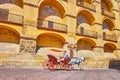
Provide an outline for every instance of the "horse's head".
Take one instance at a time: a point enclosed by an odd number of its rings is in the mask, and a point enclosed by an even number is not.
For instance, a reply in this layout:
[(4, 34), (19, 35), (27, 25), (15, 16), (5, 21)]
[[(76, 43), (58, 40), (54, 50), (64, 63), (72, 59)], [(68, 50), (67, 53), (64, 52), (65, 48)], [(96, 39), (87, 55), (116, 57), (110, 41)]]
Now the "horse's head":
[(80, 60), (84, 61), (85, 60), (85, 56), (84, 58), (83, 56), (79, 58)]

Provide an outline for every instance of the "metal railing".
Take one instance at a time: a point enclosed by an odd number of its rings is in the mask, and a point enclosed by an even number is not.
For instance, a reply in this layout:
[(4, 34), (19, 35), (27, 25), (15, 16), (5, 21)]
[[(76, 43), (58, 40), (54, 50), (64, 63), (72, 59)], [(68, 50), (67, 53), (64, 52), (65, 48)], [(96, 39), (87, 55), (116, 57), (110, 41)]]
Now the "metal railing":
[(90, 30), (86, 29), (85, 29), (82, 27), (81, 26), (79, 31), (77, 31), (77, 34), (84, 35), (82, 36), (87, 36), (95, 38), (97, 38), (97, 32), (95, 31)]
[(115, 14), (104, 9), (102, 9), (102, 14), (105, 15), (106, 15), (112, 18), (115, 18)]
[(23, 24), (23, 19), (24, 19), (22, 15), (15, 14), (11, 13), (9, 13), (9, 11), (4, 9), (0, 9), (0, 21), (7, 22), (15, 23), (19, 24)]
[(103, 35), (103, 39), (106, 40), (115, 41), (116, 43), (117, 39), (117, 36), (115, 35), (106, 34), (104, 31)]
[(51, 21), (47, 20), (38, 19), (37, 26), (39, 28), (44, 28), (54, 30), (60, 31), (67, 32), (67, 25), (65, 24), (63, 24)]
[(80, 1), (76, 3), (77, 5), (91, 10), (96, 11), (95, 8), (96, 7), (92, 4), (87, 3), (83, 1)]

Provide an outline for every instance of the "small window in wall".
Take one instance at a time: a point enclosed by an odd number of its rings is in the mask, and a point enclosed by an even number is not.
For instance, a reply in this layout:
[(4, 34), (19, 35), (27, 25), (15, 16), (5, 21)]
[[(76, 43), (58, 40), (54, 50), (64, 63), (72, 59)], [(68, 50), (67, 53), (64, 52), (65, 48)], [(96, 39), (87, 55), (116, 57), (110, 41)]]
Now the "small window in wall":
[(5, 21), (9, 20), (8, 19), (9, 10), (1, 9), (0, 10), (0, 20)]
[(57, 10), (53, 7), (51, 6), (45, 6), (42, 11), (42, 16), (48, 16), (53, 15), (58, 16)]
[(102, 25), (102, 29), (105, 30), (103, 29), (108, 29), (108, 25), (105, 21)]
[(48, 21), (48, 27), (52, 29), (53, 27), (53, 22), (52, 21)]
[(88, 23), (84, 16), (80, 16), (79, 18), (78, 16), (78, 24), (84, 23)]
[(0, 0), (0, 4), (8, 3), (12, 3), (13, 5), (14, 1), (12, 0)]

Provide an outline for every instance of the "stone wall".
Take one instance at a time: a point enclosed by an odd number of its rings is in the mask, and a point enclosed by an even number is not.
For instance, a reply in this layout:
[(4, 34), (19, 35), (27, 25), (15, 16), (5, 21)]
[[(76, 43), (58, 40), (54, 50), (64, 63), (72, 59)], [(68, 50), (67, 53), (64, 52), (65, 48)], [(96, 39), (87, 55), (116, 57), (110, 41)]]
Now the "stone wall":
[(0, 42), (0, 53), (6, 53), (4, 54), (9, 53), (17, 53), (18, 55), (19, 51), (19, 44), (8, 43)]

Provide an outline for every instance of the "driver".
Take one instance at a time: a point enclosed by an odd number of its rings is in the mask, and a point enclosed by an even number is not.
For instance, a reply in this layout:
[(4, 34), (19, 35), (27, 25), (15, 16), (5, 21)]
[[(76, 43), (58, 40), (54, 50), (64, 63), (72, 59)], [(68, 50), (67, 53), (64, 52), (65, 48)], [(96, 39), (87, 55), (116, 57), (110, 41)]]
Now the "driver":
[(67, 54), (67, 51), (64, 51), (62, 58), (59, 60), (64, 61), (69, 59), (69, 58)]

